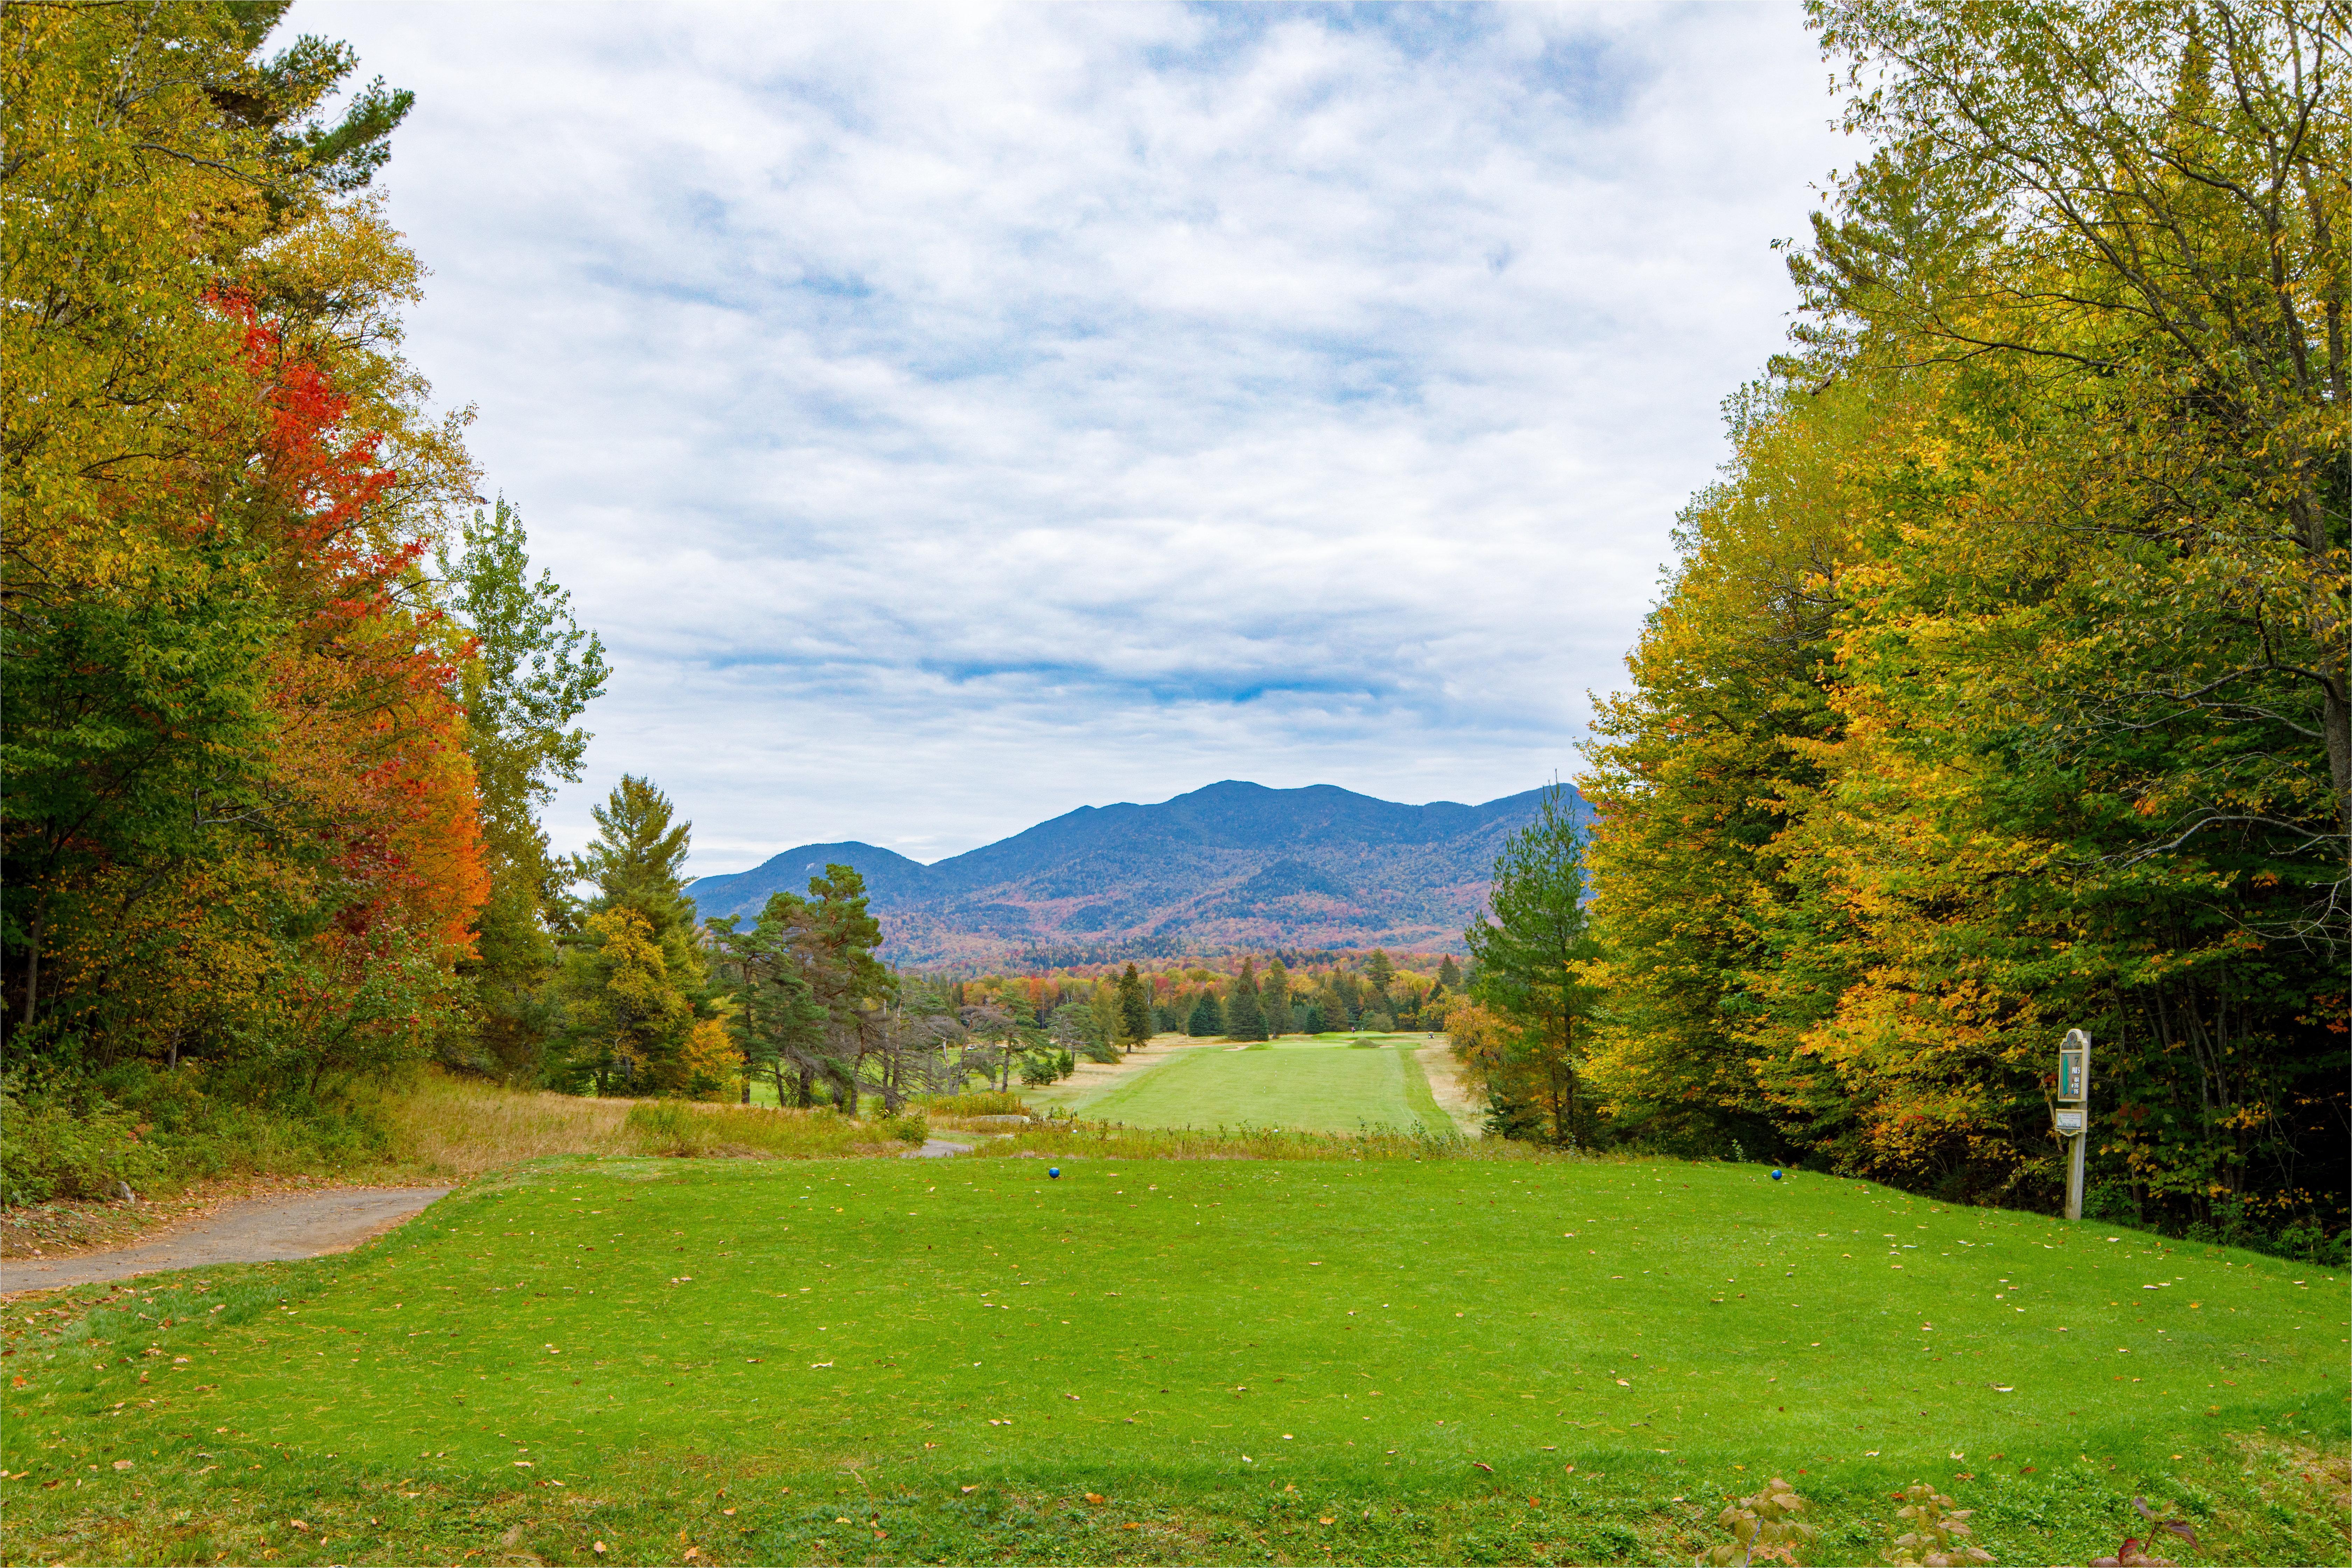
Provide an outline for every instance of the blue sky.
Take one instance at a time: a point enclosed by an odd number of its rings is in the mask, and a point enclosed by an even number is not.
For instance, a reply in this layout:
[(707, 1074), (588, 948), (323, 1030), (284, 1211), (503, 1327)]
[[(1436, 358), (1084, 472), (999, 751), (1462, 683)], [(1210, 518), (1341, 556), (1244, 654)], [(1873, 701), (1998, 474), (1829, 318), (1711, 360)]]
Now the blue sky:
[(407, 344), (444, 405), (476, 406), (472, 449), (614, 658), (584, 782), (550, 824), (560, 847), (584, 842), (587, 807), (624, 770), (651, 774), (694, 820), (697, 872), (738, 870), (794, 843), (858, 838), (935, 860), (1082, 805), (1164, 798), (1225, 777), (1476, 803), (1574, 773), (1592, 691), (1609, 689), (1657, 584), (1675, 510), (1723, 456), (1718, 405), (1780, 345), (1793, 295), (1769, 243), (1802, 231), (1815, 185), (1839, 160), (1823, 66), (1794, 4), (1607, 7), (429, 5), (297, 1), (288, 26), (351, 40), (370, 74), (419, 95), (381, 184), (433, 273)]

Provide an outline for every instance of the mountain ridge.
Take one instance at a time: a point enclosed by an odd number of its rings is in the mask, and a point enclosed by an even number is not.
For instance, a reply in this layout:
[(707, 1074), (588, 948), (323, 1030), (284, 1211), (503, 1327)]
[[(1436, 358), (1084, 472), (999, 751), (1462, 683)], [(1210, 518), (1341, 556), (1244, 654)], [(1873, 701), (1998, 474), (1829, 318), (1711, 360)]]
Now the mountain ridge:
[[(1409, 806), (1326, 784), (1285, 790), (1229, 779), (1160, 803), (1082, 806), (997, 841), (928, 865), (879, 847), (851, 841), (797, 846), (747, 871), (698, 879), (686, 890), (703, 916), (755, 915), (774, 891), (802, 892), (827, 863), (851, 864), (866, 876), (887, 960), (926, 967), (1025, 967), (1280, 948), (1390, 949), (1400, 952), (1459, 947), (1459, 933), (1485, 900), (1487, 870), (1504, 837), (1534, 818), (1542, 788), (1470, 805), (1446, 800)], [(1580, 821), (1591, 814), (1572, 788), (1562, 786)]]

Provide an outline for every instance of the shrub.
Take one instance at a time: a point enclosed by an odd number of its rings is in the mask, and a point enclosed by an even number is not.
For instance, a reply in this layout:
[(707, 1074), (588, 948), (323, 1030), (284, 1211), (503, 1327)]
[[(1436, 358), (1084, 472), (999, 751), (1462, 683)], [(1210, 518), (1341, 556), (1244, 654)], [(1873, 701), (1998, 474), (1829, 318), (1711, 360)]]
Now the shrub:
[(166, 1163), (163, 1152), (142, 1141), (142, 1130), (132, 1113), (104, 1100), (79, 1110), (60, 1099), (41, 1095), (24, 1096), (16, 1086), (0, 1087), (0, 1205), (15, 1205), (62, 1198), (101, 1198), (117, 1196), (118, 1183), (136, 1189), (163, 1173)]

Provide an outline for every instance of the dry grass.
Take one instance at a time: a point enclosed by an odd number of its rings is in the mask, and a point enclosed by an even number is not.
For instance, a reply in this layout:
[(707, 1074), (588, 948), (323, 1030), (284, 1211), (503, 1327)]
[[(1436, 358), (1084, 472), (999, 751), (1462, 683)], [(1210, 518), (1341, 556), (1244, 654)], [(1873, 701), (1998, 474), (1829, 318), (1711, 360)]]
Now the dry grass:
[(528, 1091), (451, 1078), (434, 1071), (384, 1092), (380, 1107), (399, 1163), (429, 1173), (467, 1176), (521, 1160), (564, 1154), (635, 1154), (637, 1141), (624, 1131), (634, 1100), (592, 1099), (544, 1091)]
[(464, 1177), (530, 1159), (561, 1155), (646, 1155), (793, 1158), (836, 1157), (903, 1151), (906, 1145), (887, 1124), (847, 1120), (827, 1110), (807, 1111), (684, 1101), (585, 1098), (551, 1092), (520, 1090), (430, 1073), (384, 1093), (378, 1109), (393, 1138), (394, 1163), (412, 1173)]

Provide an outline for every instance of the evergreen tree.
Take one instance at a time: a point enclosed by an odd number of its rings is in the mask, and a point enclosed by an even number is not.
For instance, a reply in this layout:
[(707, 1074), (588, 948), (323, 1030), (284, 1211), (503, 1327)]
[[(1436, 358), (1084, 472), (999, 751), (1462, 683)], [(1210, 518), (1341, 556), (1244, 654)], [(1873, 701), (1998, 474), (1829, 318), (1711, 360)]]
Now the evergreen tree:
[(1238, 1040), (1262, 1040), (1267, 1037), (1265, 1022), (1263, 1015), (1253, 960), (1245, 958), (1242, 970), (1229, 986), (1224, 1003), (1227, 1037)]
[(1338, 970), (1329, 974), (1325, 1012), (1333, 1031), (1344, 1031), (1355, 1027), (1363, 1005), (1363, 989), (1357, 976), (1347, 970)]
[(1582, 1031), (1595, 1002), (1595, 991), (1578, 979), (1578, 965), (1592, 956), (1584, 903), (1583, 838), (1560, 785), (1545, 791), (1536, 820), (1509, 838), (1494, 864), (1487, 913), (1464, 932), (1478, 970), (1477, 998), (1512, 1022), (1517, 1036), (1489, 1093), (1538, 1104), (1549, 1119), (1550, 1140), (1564, 1145), (1578, 1138), (1580, 1124), (1580, 1064), (1588, 1048)]
[(738, 931), (739, 916), (709, 921), (735, 1005), (728, 1022), (746, 1066), (742, 1094), (748, 1103), (751, 1072), (772, 1073), (780, 1105), (813, 1103), (811, 1085), (824, 1052), (828, 1011), (810, 985), (792, 944), (791, 900), (772, 899), (750, 931)]
[(674, 805), (649, 780), (625, 774), (604, 805), (591, 808), (600, 834), (577, 862), (578, 874), (598, 885), (593, 910), (632, 909), (646, 919), (656, 940), (667, 947), (672, 937), (690, 932), (695, 922), (693, 906), (684, 894), (683, 865), (689, 849), (691, 823), (672, 823)]
[(1278, 957), (1271, 961), (1260, 994), (1261, 1007), (1269, 1037), (1277, 1037), (1297, 1032), (1297, 1025), (1292, 1005), (1287, 971)]
[(1120, 1052), (1132, 1047), (1133, 1038), (1128, 1030), (1116, 981), (1106, 979), (1095, 983), (1087, 1004), (1095, 1038), (1115, 1061)]
[(1364, 976), (1374, 990), (1384, 997), (1393, 981), (1396, 973), (1392, 963), (1384, 950), (1375, 949), (1364, 964)]
[(1129, 963), (1117, 984), (1122, 1027), (1129, 1049), (1149, 1040), (1154, 1031), (1149, 990), (1134, 964)]
[(1440, 986), (1457, 991), (1461, 984), (1461, 973), (1452, 955), (1448, 953), (1443, 957), (1437, 976)]
[(691, 824), (674, 823), (670, 800), (646, 780), (625, 775), (604, 805), (592, 809), (600, 835), (576, 864), (597, 886), (588, 917), (562, 966), (556, 988), (569, 1011), (564, 1034), (568, 1061), (554, 1071), (571, 1088), (591, 1079), (600, 1092), (672, 1094), (686, 1089), (677, 1068), (695, 1017), (709, 1013), (707, 974), (701, 952), (693, 940), (692, 908), (683, 894), (682, 864), (688, 851)]
[(1309, 1001), (1301, 1016), (1301, 1032), (1310, 1035), (1317, 1035), (1326, 1031), (1328, 1024), (1322, 1005), (1318, 1002)]
[(1213, 992), (1204, 987), (1196, 996), (1187, 1018), (1185, 1033), (1193, 1037), (1215, 1037), (1225, 1034), (1225, 1021), (1218, 999)]
[[(870, 912), (862, 874), (848, 865), (828, 864), (823, 876), (810, 879), (808, 898), (781, 892), (772, 897), (768, 908), (789, 931), (789, 944), (814, 1001), (824, 1011), (824, 1048), (803, 1067), (803, 1099), (810, 1098), (818, 1075), (827, 1079), (836, 1104), (852, 1116), (858, 1110), (863, 1069), (868, 1058), (886, 1047), (887, 1005), (898, 996), (898, 976), (872, 955), (881, 940), (881, 928)], [(886, 1104), (895, 1107), (902, 1096), (886, 1079), (882, 1086)]]

